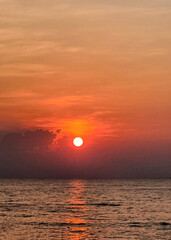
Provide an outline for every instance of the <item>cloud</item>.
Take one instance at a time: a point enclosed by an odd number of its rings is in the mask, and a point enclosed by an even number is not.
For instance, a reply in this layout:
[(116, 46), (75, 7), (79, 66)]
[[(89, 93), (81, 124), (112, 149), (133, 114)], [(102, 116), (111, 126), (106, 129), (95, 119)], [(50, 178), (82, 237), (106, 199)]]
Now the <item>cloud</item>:
[(41, 177), (45, 176), (53, 171), (53, 167), (49, 166), (50, 171), (47, 171), (48, 161), (50, 158), (53, 163), (53, 158), (50, 154), (50, 148), (54, 143), (56, 138), (60, 131), (52, 132), (45, 130), (39, 129), (34, 131), (28, 130), (23, 133), (18, 132), (14, 133), (8, 133), (4, 135), (0, 141), (0, 177)]
[(3, 138), (1, 141), (1, 151), (6, 152), (6, 151), (11, 152), (15, 151), (16, 152), (25, 152), (44, 151), (48, 151), (48, 147), (52, 144), (56, 136), (56, 134), (52, 132), (50, 132), (46, 130), (40, 130), (42, 129), (33, 131), (27, 130), (24, 134), (18, 133), (9, 133), (3, 137)]

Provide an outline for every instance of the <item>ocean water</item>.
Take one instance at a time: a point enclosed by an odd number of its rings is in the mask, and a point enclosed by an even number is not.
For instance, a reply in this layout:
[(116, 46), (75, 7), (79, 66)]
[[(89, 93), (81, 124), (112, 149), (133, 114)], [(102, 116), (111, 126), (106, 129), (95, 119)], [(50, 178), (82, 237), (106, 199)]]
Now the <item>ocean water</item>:
[(85, 239), (110, 239), (153, 240), (151, 239), (167, 240), (171, 240), (171, 180), (10, 180), (3, 180), (0, 180), (0, 239), (11, 240), (20, 239), (24, 240), (31, 239), (43, 239), (47, 240), (54, 239), (58, 240), (63, 239), (70, 239), (74, 240)]

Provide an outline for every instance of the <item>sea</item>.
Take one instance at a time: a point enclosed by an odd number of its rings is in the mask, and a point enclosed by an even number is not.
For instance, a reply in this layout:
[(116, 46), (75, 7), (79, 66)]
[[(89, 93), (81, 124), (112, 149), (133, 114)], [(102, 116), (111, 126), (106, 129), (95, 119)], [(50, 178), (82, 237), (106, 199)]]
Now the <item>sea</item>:
[(97, 239), (101, 240), (105, 239), (144, 240), (171, 240), (171, 179), (165, 180), (108, 180), (82, 180), (78, 179), (64, 180), (46, 180), (0, 179), (0, 240), (32, 240), (36, 239), (47, 240), (53, 239), (58, 240), (64, 239), (73, 240), (89, 239), (93, 240)]

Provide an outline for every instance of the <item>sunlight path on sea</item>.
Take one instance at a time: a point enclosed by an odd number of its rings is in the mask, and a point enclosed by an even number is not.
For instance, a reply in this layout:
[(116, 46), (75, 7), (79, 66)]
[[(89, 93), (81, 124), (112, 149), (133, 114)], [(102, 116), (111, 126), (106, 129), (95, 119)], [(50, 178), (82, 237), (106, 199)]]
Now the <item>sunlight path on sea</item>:
[(105, 239), (142, 240), (146, 239), (151, 240), (170, 240), (171, 226), (171, 221), (170, 217), (171, 211), (171, 200), (170, 196), (171, 192), (170, 186), (171, 180), (76, 180), (30, 180), (0, 179), (0, 239), (17, 240), (28, 240), (33, 239), (48, 240), (52, 239), (56, 240), (60, 239), (67, 240), (97, 239), (101, 240)]

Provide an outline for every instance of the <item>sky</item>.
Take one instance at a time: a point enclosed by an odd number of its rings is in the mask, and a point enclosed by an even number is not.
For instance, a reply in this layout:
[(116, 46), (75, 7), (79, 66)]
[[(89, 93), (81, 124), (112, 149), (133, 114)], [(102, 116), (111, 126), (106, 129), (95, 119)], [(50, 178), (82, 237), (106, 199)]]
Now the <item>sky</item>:
[[(32, 132), (34, 139), (36, 129), (41, 129), (43, 139), (47, 131), (51, 134), (55, 132), (56, 136), (50, 144), (49, 151), (45, 147), (46, 156), (49, 160), (49, 165), (57, 159), (65, 159), (65, 166), (70, 164), (77, 169), (74, 173), (69, 171), (64, 173), (64, 166), (61, 170), (61, 177), (77, 176), (98, 177), (171, 177), (171, 172), (169, 172), (171, 152), (170, 148), (171, 140), (171, 67), (171, 0), (165, 0), (69, 0), (0, 0), (0, 127), (1, 151), (4, 151), (4, 136), (14, 132), (20, 134), (28, 130)], [(12, 161), (12, 157), (4, 155), (3, 159), (8, 159), (11, 168), (7, 170), (4, 164), (3, 176), (18, 176), (19, 170), (9, 173), (17, 168), (17, 160), (29, 153), (24, 146), (21, 156)], [(82, 150), (73, 149), (72, 139), (78, 136), (83, 137), (85, 143)], [(48, 171), (47, 176), (58, 176), (59, 173)], [(12, 151), (9, 147), (7, 152), (16, 153), (16, 144)], [(27, 157), (28, 161), (33, 162), (35, 156)], [(39, 176), (38, 171), (35, 170), (35, 176)], [(56, 129), (61, 129), (60, 133), (56, 133)], [(14, 142), (16, 136), (11, 135)], [(42, 162), (42, 167), (46, 165)]]

